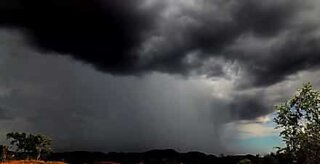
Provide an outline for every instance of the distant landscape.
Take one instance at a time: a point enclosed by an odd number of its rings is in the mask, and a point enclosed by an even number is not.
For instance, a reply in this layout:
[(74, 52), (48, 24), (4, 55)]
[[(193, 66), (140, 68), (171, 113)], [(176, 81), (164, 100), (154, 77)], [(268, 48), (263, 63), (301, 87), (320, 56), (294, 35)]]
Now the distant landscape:
[(172, 149), (165, 149), (163, 150), (152, 150), (145, 152), (136, 153), (132, 152), (131, 153), (117, 152), (104, 153), (100, 152), (75, 151), (71, 152), (60, 152), (53, 153), (48, 156), (42, 160), (10, 160), (0, 163), (3, 164), (66, 164), (64, 163), (73, 164), (280, 164), (290, 164), (291, 162), (286, 157), (272, 153), (264, 156), (258, 155), (246, 154), (248, 155), (221, 155), (219, 156), (207, 154), (199, 152), (194, 152), (180, 153)]
[(287, 163), (288, 161), (279, 156), (272, 154), (266, 156), (252, 155), (234, 155), (218, 156), (206, 154), (200, 152), (196, 152), (180, 153), (174, 150), (170, 149), (164, 150), (151, 150), (146, 152), (138, 153), (126, 153), (114, 152), (108, 153), (90, 152), (80, 151), (59, 153), (55, 153), (50, 156), (49, 159), (55, 161), (63, 161), (72, 164), (94, 163), (99, 164), (110, 164), (114, 163), (129, 164), (188, 164), (211, 164), (215, 163), (220, 164), (238, 164), (242, 161), (251, 161), (248, 163), (257, 164), (276, 164), (279, 158), (281, 163)]

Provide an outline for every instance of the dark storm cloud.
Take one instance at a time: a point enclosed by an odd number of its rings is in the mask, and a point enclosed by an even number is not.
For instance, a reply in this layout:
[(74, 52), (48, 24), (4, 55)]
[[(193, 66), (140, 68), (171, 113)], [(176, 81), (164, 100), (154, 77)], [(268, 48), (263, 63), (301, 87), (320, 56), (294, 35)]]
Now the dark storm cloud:
[[(297, 1), (266, 1), (262, 2), (258, 1), (247, 0), (245, 1), (229, 1), (217, 3), (204, 3), (210, 7), (193, 11), (187, 10), (183, 10), (179, 16), (173, 18), (165, 29), (171, 30), (160, 31), (160, 34), (168, 44), (163, 44), (158, 47), (158, 52), (148, 54), (156, 58), (150, 63), (150, 67), (155, 67), (154, 69), (159, 70), (158, 64), (163, 67), (162, 71), (177, 73), (168, 69), (188, 72), (191, 70), (196, 70), (200, 67), (201, 69), (208, 64), (212, 66), (204, 71), (198, 71), (202, 74), (209, 76), (220, 76), (226, 73), (220, 70), (226, 62), (234, 62), (245, 72), (237, 84), (241, 87), (262, 86), (268, 86), (283, 80), (288, 76), (302, 70), (313, 68), (319, 64), (319, 36), (313, 33), (320, 27), (311, 22), (305, 21), (299, 18), (300, 14), (306, 6)], [(233, 49), (240, 41), (245, 43), (247, 38), (254, 38), (254, 42), (261, 42), (261, 46), (253, 44), (244, 49), (241, 44), (239, 49)], [(216, 59), (223, 58), (222, 64), (212, 63), (208, 63), (209, 59), (218, 60)], [(178, 27), (172, 25), (174, 21), (185, 21)], [(278, 40), (270, 45), (263, 45), (266, 40), (272, 42), (272, 40)], [(195, 62), (185, 62), (190, 57), (196, 58)], [(216, 6), (223, 8), (216, 11), (212, 8)], [(183, 69), (177, 69), (181, 64)], [(295, 22), (305, 22), (302, 24)], [(214, 74), (210, 72), (219, 72)], [(257, 50), (256, 46), (260, 46)], [(199, 53), (192, 53), (194, 51)]]
[[(115, 74), (137, 74), (152, 71), (157, 71), (169, 73), (187, 75), (194, 72), (208, 76), (222, 76), (226, 73), (222, 70), (223, 64), (207, 63), (209, 59), (223, 58), (227, 62), (236, 62), (246, 73), (248, 77), (244, 77), (239, 83), (245, 86), (264, 86), (273, 84), (285, 79), (285, 77), (302, 69), (310, 68), (318, 64), (318, 37), (307, 38), (300, 35), (299, 31), (311, 22), (306, 22), (302, 25), (294, 25), (295, 21), (299, 21), (299, 14), (306, 6), (299, 1), (295, 0), (282, 0), (258, 1), (254, 0), (232, 1), (191, 1), (195, 3), (188, 6), (182, 2), (141, 0), (137, 1), (129, 0), (112, 1), (86, 0), (77, 1), (73, 0), (44, 1), (36, 0), (6, 0), (1, 2), (0, 21), (3, 26), (11, 26), (25, 29), (35, 46), (42, 50), (56, 52), (70, 55), (75, 58), (91, 64), (101, 70)], [(229, 49), (236, 43), (238, 39), (249, 34), (259, 39), (278, 38), (290, 30), (290, 38), (285, 38), (287, 43), (280, 43), (267, 49), (261, 49), (248, 57), (248, 50)], [(307, 0), (305, 4), (312, 2)]]
[[(220, 98), (215, 98), (211, 101), (213, 110), (212, 111), (212, 115), (214, 119), (211, 119), (216, 123), (225, 123), (243, 120), (253, 120), (261, 116), (262, 116), (266, 115), (270, 113), (274, 110), (273, 106), (274, 102), (271, 102), (266, 96), (265, 92), (263, 91), (250, 91), (252, 92), (244, 93), (239, 93), (235, 92), (227, 97), (222, 99)], [(225, 112), (229, 113), (226, 115), (221, 115), (219, 114), (221, 113), (225, 113)], [(217, 115), (220, 115), (218, 118)]]
[(282, 0), (278, 1), (274, 0), (271, 0), (264, 2), (252, 0), (247, 0), (243, 1), (238, 1), (235, 9), (233, 13), (233, 17), (238, 24), (238, 27), (242, 27), (245, 30), (249, 30), (259, 35), (266, 36), (273, 36), (277, 34), (286, 28), (288, 28), (288, 24), (293, 16), (294, 16), (299, 9), (299, 5), (304, 5), (296, 0), (292, 1)]
[[(249, 73), (249, 75), (245, 77), (248, 79), (241, 81), (244, 83), (252, 83), (257, 86), (265, 86), (279, 82), (280, 82), (286, 79), (287, 75), (291, 75), (303, 70), (315, 69), (319, 67), (320, 59), (319, 52), (320, 54), (320, 37), (316, 33), (317, 31), (313, 28), (303, 28), (296, 31), (292, 31), (287, 34), (283, 36), (281, 40), (270, 46), (266, 44), (263, 49), (257, 51), (247, 50), (236, 50), (241, 57), (237, 59), (242, 65)], [(259, 53), (260, 51), (261, 55), (256, 55), (253, 53)]]
[(141, 12), (153, 13), (158, 9), (154, 8), (143, 11), (138, 10), (138, 6), (141, 2), (140, 0), (136, 1), (131, 0), (109, 1), (79, 0), (51, 0), (47, 1), (35, 0), (20, 0), (6, 1), (2, 2), (0, 21), (3, 26), (13, 26), (19, 28), (23, 28), (27, 29), (36, 44), (34, 45), (43, 50), (54, 51), (71, 54), (74, 57), (93, 64), (99, 69), (112, 72), (125, 73), (134, 71), (134, 64), (135, 58), (130, 51), (135, 48), (142, 38), (143, 32), (149, 28), (155, 18)]
[(273, 110), (273, 106), (272, 104), (268, 104), (263, 93), (255, 93), (257, 94), (249, 95), (244, 94), (240, 95), (236, 95), (233, 100), (233, 101), (229, 103), (230, 110), (231, 116), (233, 119), (231, 120), (252, 120), (260, 116), (266, 115), (272, 112)]

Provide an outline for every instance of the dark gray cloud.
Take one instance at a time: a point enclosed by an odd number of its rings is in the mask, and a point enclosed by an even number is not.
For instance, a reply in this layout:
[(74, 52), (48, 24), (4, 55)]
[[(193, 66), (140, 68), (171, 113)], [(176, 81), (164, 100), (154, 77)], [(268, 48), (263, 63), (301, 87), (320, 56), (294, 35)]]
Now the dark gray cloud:
[(10, 119), (14, 117), (9, 115), (10, 111), (11, 110), (9, 110), (4, 107), (0, 107), (0, 119), (5, 120), (6, 119)]
[(229, 109), (232, 117), (234, 118), (232, 120), (240, 119), (238, 120), (252, 120), (260, 116), (266, 115), (270, 113), (274, 110), (272, 104), (266, 100), (264, 93), (258, 92), (259, 93), (254, 93), (250, 95), (246, 94), (236, 95), (232, 101), (228, 103), (230, 107)]
[[(222, 98), (216, 97), (211, 101), (212, 107), (211, 113), (213, 122), (218, 124), (244, 120), (254, 120), (259, 117), (272, 113), (274, 110), (273, 106), (275, 102), (267, 98), (264, 90), (259, 90), (255, 91), (246, 91), (245, 93), (237, 92), (233, 91), (227, 98)], [(229, 114), (220, 115), (223, 113), (227, 113)]]
[[(239, 81), (239, 86), (264, 86), (273, 84), (285, 79), (287, 75), (293, 74), (300, 70), (310, 68), (318, 64), (318, 36), (309, 35), (305, 37), (303, 31), (312, 23), (300, 18), (301, 14), (313, 1), (304, 1), (306, 2), (285, 0), (257, 1), (252, 0), (236, 1), (190, 1), (182, 2), (142, 0), (137, 1), (123, 0), (115, 2), (82, 0), (76, 2), (72, 0), (63, 1), (13, 0), (2, 2), (0, 23), (5, 26), (12, 26), (25, 29), (35, 46), (43, 50), (57, 52), (61, 54), (67, 54), (73, 57), (94, 65), (98, 69), (115, 74), (139, 74), (144, 72), (157, 71), (168, 73), (187, 75), (194, 73), (203, 74), (209, 76), (225, 76), (220, 64), (205, 62), (209, 59), (223, 58), (228, 62), (236, 62), (248, 76)], [(285, 39), (267, 48), (262, 48), (254, 54), (247, 49), (230, 49), (239, 39), (248, 36), (253, 36), (259, 40), (277, 38)], [(319, 26), (314, 24), (313, 30), (317, 30)], [(286, 34), (291, 36), (282, 38)], [(209, 69), (206, 65), (212, 65)]]
[[(318, 68), (319, 63), (320, 59), (318, 54), (320, 49), (319, 44), (319, 37), (316, 30), (312, 28), (303, 28), (296, 31), (291, 31), (277, 39), (270, 42), (261, 41), (257, 38), (247, 42), (251, 42), (258, 41), (252, 45), (255, 46), (260, 47), (262, 43), (263, 48), (257, 48), (258, 50), (244, 48), (243, 43), (240, 44), (239, 48), (232, 52), (233, 53), (237, 52), (239, 56), (243, 56), (239, 59), (242, 67), (248, 71), (247, 79), (242, 81), (244, 83), (254, 83), (255, 85), (262, 86), (274, 84), (282, 81), (286, 79), (288, 75), (291, 75), (303, 70)], [(247, 41), (241, 40), (245, 43)], [(260, 55), (256, 53), (261, 53)]]
[(155, 8), (150, 8), (142, 11), (138, 10), (138, 6), (142, 1), (123, 0), (115, 2), (113, 1), (99, 1), (83, 0), (79, 1), (71, 0), (48, 1), (34, 0), (29, 1), (25, 0), (16, 0), (12, 1), (2, 1), (1, 14), (0, 22), (4, 26), (22, 28), (26, 29), (35, 44), (33, 45), (44, 51), (55, 51), (70, 54), (76, 58), (93, 64), (99, 69), (112, 72), (125, 73), (136, 71), (134, 67), (135, 56), (130, 53), (141, 41), (143, 33), (151, 26), (155, 18), (142, 13), (152, 13), (158, 10)]

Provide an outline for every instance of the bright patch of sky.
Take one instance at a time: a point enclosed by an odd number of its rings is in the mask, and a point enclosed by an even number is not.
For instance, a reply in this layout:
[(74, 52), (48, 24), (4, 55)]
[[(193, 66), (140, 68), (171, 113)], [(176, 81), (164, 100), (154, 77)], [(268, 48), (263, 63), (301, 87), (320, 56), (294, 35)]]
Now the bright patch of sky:
[(226, 129), (233, 131), (237, 131), (237, 135), (234, 138), (233, 143), (233, 149), (237, 150), (241, 154), (251, 153), (254, 154), (261, 154), (261, 155), (277, 151), (276, 147), (280, 147), (284, 146), (281, 138), (279, 135), (279, 130), (275, 129), (276, 125), (273, 121), (274, 116), (275, 118), (275, 112), (266, 116), (260, 117), (253, 121), (242, 121), (234, 122), (226, 124)]
[(240, 139), (236, 142), (239, 147), (244, 148), (242, 149), (247, 151), (242, 153), (249, 153), (256, 154), (258, 153), (262, 155), (268, 154), (270, 152), (274, 152), (278, 149), (275, 148), (283, 145), (283, 144), (280, 137), (276, 135), (272, 135), (272, 136), (259, 137), (255, 137), (246, 139)]

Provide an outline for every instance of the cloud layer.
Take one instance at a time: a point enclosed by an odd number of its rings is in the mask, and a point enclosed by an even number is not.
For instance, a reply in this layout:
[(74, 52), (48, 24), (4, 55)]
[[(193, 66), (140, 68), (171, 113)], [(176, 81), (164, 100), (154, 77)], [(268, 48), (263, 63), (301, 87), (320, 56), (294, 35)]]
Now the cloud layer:
[(252, 0), (236, 1), (232, 0), (224, 1), (193, 0), (183, 1), (175, 1), (167, 0), (163, 1), (145, 0), (134, 1), (128, 0), (123, 0), (115, 2), (82, 0), (76, 2), (72, 0), (62, 1), (10, 0), (2, 2), (0, 23), (5, 26), (15, 27), (25, 29), (31, 39), (32, 45), (42, 50), (55, 52), (70, 55), (75, 58), (91, 64), (100, 70), (114, 74), (138, 74), (155, 71), (185, 75), (195, 74), (205, 75), (209, 77), (226, 76), (223, 66), (227, 63), (232, 63), (236, 66), (234, 72), (243, 73), (239, 82), (239, 87), (262, 86), (268, 86), (284, 80), (287, 76), (302, 70), (316, 67), (319, 62), (319, 39), (318, 24), (314, 23), (316, 13), (312, 13), (312, 6), (317, 6), (316, 2), (311, 1), (283, 0), (258, 1)]

